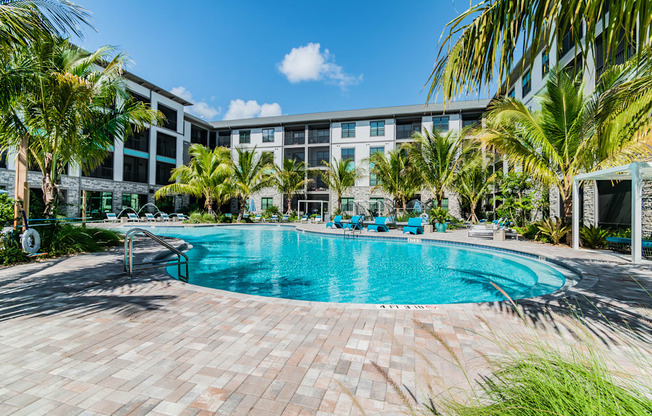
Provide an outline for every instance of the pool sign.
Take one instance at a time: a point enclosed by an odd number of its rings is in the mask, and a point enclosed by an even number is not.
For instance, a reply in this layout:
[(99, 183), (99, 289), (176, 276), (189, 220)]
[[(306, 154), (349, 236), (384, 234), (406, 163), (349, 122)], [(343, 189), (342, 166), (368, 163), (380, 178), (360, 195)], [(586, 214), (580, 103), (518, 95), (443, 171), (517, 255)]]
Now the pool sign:
[(433, 310), (437, 309), (437, 305), (377, 305), (379, 310), (380, 309), (389, 309), (410, 310)]

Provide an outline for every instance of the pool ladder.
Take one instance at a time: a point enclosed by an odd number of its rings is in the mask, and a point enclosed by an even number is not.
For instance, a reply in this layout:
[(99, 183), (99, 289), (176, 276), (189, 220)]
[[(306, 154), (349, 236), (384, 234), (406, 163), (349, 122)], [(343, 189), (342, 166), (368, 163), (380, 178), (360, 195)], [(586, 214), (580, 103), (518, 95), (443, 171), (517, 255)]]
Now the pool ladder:
[[(159, 267), (162, 265), (170, 266), (177, 265), (179, 279), (188, 283), (189, 273), (189, 260), (186, 254), (177, 249), (158, 236), (146, 230), (139, 228), (133, 228), (126, 233), (124, 243), (124, 271), (128, 276), (133, 276), (134, 270), (141, 270)], [(176, 261), (165, 260), (165, 257), (146, 262), (136, 263), (133, 262), (133, 241), (134, 237), (141, 234), (144, 235), (171, 251), (177, 257)], [(182, 266), (185, 266), (185, 275), (182, 275)]]
[[(351, 228), (349, 229), (343, 229), (343, 237), (345, 238), (349, 237), (350, 238), (354, 238), (360, 236), (362, 231), (361, 229), (357, 229)], [(357, 236), (356, 234), (357, 231)]]

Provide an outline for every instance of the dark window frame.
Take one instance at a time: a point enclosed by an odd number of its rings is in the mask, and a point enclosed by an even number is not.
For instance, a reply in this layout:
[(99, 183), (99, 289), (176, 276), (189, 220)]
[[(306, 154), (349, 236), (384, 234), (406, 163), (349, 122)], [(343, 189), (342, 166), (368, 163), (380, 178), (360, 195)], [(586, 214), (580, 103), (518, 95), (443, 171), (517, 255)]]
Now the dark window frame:
[(161, 132), (157, 132), (157, 147), (156, 151), (158, 156), (168, 157), (173, 159), (177, 159), (177, 137)]
[(378, 121), (374, 121), (370, 122), (370, 137), (381, 137), (385, 136), (385, 122), (384, 120), (380, 120)]
[[(178, 111), (162, 103), (158, 103), (158, 110), (165, 115), (166, 120), (161, 127), (163, 127), (172, 131), (177, 132), (178, 130)], [(171, 115), (174, 114), (174, 117)]]
[(355, 122), (348, 122), (346, 123), (342, 123), (341, 126), (342, 134), (342, 138), (356, 138), (355, 134), (356, 124)]
[(530, 67), (528, 70), (524, 71), (521, 81), (522, 93), (522, 97), (525, 97), (531, 90), (532, 85), (531, 78), (532, 71)]
[(239, 133), (239, 144), (250, 144), (251, 140), (251, 130), (240, 130)]
[(435, 116), (432, 118), (433, 126), (433, 130), (437, 131), (441, 133), (446, 133), (449, 131), (450, 127), (450, 117), (448, 116)]
[[(142, 183), (149, 183), (149, 159), (147, 159), (129, 155), (123, 155), (123, 181), (127, 182)], [(134, 174), (133, 171), (128, 179), (125, 174), (128, 172), (127, 166), (127, 161), (132, 159), (138, 163), (133, 165), (138, 168)], [(144, 179), (142, 178), (142, 174), (140, 170), (141, 164), (144, 164)]]
[(265, 143), (274, 143), (275, 128), (266, 128), (262, 129), (262, 142)]

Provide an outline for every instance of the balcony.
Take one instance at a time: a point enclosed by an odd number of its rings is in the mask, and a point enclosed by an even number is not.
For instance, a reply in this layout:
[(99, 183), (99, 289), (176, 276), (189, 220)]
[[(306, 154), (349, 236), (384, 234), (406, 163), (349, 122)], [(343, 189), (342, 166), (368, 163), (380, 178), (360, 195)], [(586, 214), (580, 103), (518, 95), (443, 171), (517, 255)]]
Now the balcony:
[(321, 128), (319, 129), (310, 129), (309, 132), (308, 143), (311, 144), (329, 143), (330, 139), (330, 128)]
[(330, 162), (330, 153), (328, 148), (310, 148), (309, 151), (309, 159), (308, 161), (309, 167), (324, 167), (323, 162)]
[(289, 146), (292, 145), (305, 145), (305, 130), (286, 130), (284, 134), (284, 144)]

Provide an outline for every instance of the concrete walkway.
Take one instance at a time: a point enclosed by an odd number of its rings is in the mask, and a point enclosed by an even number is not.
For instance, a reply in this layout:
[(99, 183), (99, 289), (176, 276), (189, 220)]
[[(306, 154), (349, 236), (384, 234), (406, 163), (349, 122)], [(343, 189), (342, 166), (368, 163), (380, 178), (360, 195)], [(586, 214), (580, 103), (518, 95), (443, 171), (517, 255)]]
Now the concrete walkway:
[[(121, 275), (122, 249), (0, 269), (0, 414), (33, 415), (117, 414), (218, 415), (361, 415), (351, 397), (370, 415), (402, 413), (401, 400), (371, 363), (375, 362), (399, 384), (419, 395), (426, 390), (426, 382), (465, 387), (463, 375), (451, 362), (441, 345), (414, 323), (415, 319), (439, 334), (460, 357), (472, 376), (485, 370), (481, 354), (499, 353), (500, 347), (486, 337), (490, 328), (513, 338), (517, 336), (573, 339), (559, 316), (581, 308), (592, 332), (618, 362), (627, 354), (613, 328), (628, 331), (629, 342), (650, 343), (652, 298), (642, 288), (650, 290), (652, 281), (648, 266), (633, 268), (626, 260), (604, 253), (579, 251), (532, 243), (491, 241), (486, 244), (535, 253), (565, 261), (585, 273), (586, 280), (566, 292), (572, 303), (553, 296), (518, 302), (531, 323), (526, 326), (506, 303), (443, 305), (427, 310), (388, 309), (265, 298), (203, 288), (170, 279), (161, 269), (128, 278)], [(136, 245), (142, 255), (154, 254), (158, 249), (142, 241)], [(429, 237), (464, 241), (464, 234), (448, 233)], [(324, 225), (302, 225), (304, 231), (324, 231)], [(636, 368), (623, 361), (626, 370), (636, 372)]]

